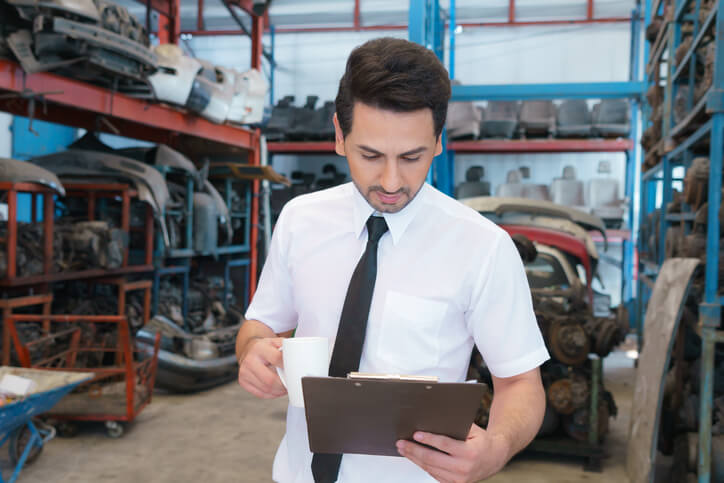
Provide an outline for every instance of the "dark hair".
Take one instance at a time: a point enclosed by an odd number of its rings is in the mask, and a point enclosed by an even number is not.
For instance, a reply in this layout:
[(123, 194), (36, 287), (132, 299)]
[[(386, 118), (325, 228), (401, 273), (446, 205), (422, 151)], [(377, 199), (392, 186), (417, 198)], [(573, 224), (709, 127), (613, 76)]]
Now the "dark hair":
[(336, 111), (343, 134), (346, 138), (352, 127), (353, 109), (355, 102), (361, 102), (370, 106), (400, 112), (409, 112), (430, 107), (432, 111), (436, 138), (441, 134), (446, 118), (448, 104), (451, 94), (449, 75), (442, 64), (432, 51), (418, 44), (405, 40), (386, 37), (371, 40), (355, 48), (349, 56), (344, 74), (340, 81), (338, 93), (336, 99)]

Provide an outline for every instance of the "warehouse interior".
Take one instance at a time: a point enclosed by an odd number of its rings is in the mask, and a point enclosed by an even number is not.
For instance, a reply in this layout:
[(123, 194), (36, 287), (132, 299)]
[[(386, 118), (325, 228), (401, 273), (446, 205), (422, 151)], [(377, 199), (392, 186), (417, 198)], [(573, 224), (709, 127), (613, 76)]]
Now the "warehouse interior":
[[(693, 483), (724, 482), (724, 331), (722, 327), (724, 96), (724, 6), (717, 0), (93, 0), (0, 0), (0, 482), (187, 482), (437, 481)], [(429, 249), (462, 227), (447, 227), (421, 245), (420, 253), (404, 270), (415, 273), (428, 264), (455, 270), (455, 259), (468, 260), (454, 277), (463, 281), (458, 294), (440, 293), (432, 274), (422, 285), (427, 298), (381, 289), (393, 248), (401, 249), (392, 220), (413, 208), (384, 211), (362, 186), (340, 117), (339, 93), (356, 48), (386, 37), (425, 47), (445, 70), (451, 93), (438, 153), (420, 179), (440, 203), (424, 215), (454, 211), (512, 242), (514, 262), (490, 251), (477, 266), (479, 249), (464, 253), (467, 240), (432, 254)], [(548, 356), (527, 369), (537, 374), (540, 418), (526, 427), (532, 434), (493, 471), (484, 466), (496, 449), (478, 452), (460, 478), (443, 478), (398, 449), (395, 440), (413, 440), (413, 431), (437, 432), (468, 446), (475, 429), (492, 438), (516, 416), (493, 402), (512, 394), (501, 373), (485, 340), (508, 328), (528, 327), (504, 340), (540, 339)], [(334, 371), (342, 348), (319, 328), (328, 309), (337, 315), (332, 334), (342, 341), (349, 300), (359, 296), (353, 280), (369, 255), (372, 225), (359, 222), (353, 263), (334, 258), (345, 244), (340, 234), (321, 254), (307, 253), (301, 233), (315, 233), (309, 224), (312, 201), (341, 199), (341, 193), (352, 193), (387, 223), (379, 242), (379, 263), (362, 319), (364, 348), (342, 380)], [(450, 313), (467, 294), (469, 278), (519, 273), (524, 283), (514, 311), (480, 310), (482, 320), (468, 321), (472, 306), (463, 307), (465, 363), (459, 378), (447, 378), (448, 361), (405, 371), (374, 357), (380, 317), (390, 311), (402, 322), (391, 330), (402, 354), (444, 348), (455, 336)], [(274, 303), (299, 315), (288, 325), (266, 323), (265, 332), (253, 332)], [(342, 454), (329, 480), (312, 478), (323, 453)], [(310, 287), (299, 281), (306, 261), (325, 259)], [(528, 313), (529, 327), (499, 318), (497, 314)], [(293, 349), (322, 336), (322, 354)], [(300, 420), (303, 447), (297, 456), (291, 448)], [(339, 300), (326, 270), (345, 281)], [(348, 399), (343, 390), (368, 387), (367, 396)], [(413, 109), (388, 110), (381, 104), (367, 107), (402, 117)], [(319, 314), (304, 315), (301, 306), (319, 303)], [(303, 471), (285, 469), (297, 458), (307, 461)], [(263, 371), (271, 381), (249, 378), (247, 371)], [(283, 395), (249, 387), (281, 387)], [(442, 449), (445, 458), (451, 465), (457, 453)], [(407, 302), (391, 309), (393, 295)]]

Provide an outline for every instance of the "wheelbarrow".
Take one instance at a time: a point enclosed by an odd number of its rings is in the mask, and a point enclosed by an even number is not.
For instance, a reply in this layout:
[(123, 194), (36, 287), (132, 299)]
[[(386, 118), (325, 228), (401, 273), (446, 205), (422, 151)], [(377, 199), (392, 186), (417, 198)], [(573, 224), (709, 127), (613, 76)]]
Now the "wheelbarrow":
[[(33, 418), (51, 409), (64, 396), (80, 384), (90, 379), (92, 374), (73, 372), (50, 371), (39, 369), (30, 369), (11, 367), (0, 367), (0, 380), (6, 373), (31, 379), (37, 383), (37, 389), (29, 395), (16, 401), (0, 405), (0, 446), (8, 442), (10, 460), (15, 469), (7, 483), (12, 483), (16, 481), (24, 465), (35, 460), (42, 450), (44, 444), (55, 436), (55, 429), (38, 421), (34, 422)], [(0, 483), (5, 482), (0, 472)]]

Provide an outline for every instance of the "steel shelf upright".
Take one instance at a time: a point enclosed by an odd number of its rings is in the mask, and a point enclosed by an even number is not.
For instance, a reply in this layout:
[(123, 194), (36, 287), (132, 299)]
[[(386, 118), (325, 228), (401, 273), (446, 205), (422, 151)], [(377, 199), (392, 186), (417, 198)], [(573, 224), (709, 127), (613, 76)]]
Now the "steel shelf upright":
[[(699, 305), (699, 318), (697, 329), (702, 343), (699, 404), (699, 435), (697, 473), (698, 483), (709, 483), (711, 479), (711, 465), (712, 413), (714, 382), (714, 357), (715, 343), (724, 342), (724, 331), (720, 330), (722, 298), (719, 285), (719, 212), (721, 201), (722, 175), (722, 158), (724, 154), (724, 2), (717, 2), (709, 12), (701, 12), (702, 4), (701, 0), (676, 0), (651, 50), (647, 74), (649, 83), (663, 88), (664, 93), (661, 138), (650, 151), (650, 157), (660, 157), (660, 161), (652, 163), (647, 155), (647, 172), (642, 176), (641, 219), (658, 210), (660, 227), (655, 259), (642, 260), (642, 266), (654, 279), (664, 258), (665, 232), (672, 223), (681, 223), (685, 230), (694, 217), (690, 211), (685, 209), (678, 216), (666, 215), (666, 205), (672, 200), (674, 177), (674, 167), (681, 166), (688, 169), (695, 155), (705, 152), (709, 158), (709, 175), (707, 189), (707, 217), (703, 299)], [(696, 51), (710, 38), (715, 47), (711, 73), (711, 85), (696, 89)], [(674, 102), (677, 98), (686, 106), (686, 115), (674, 120)], [(682, 48), (682, 31), (685, 26), (692, 41)], [(652, 13), (659, 13), (660, 0), (653, 3), (649, 0), (647, 5)], [(646, 303), (646, 290), (643, 286), (639, 304), (642, 311)], [(661, 204), (657, 207), (657, 190), (660, 194)], [(679, 63), (673, 60), (678, 49)]]
[[(637, 168), (641, 151), (637, 141), (640, 110), (639, 101), (645, 90), (645, 83), (639, 79), (641, 21), (639, 7), (631, 14), (631, 58), (630, 81), (620, 82), (566, 83), (556, 84), (492, 85), (453, 85), (451, 102), (459, 102), (483, 100), (536, 100), (625, 98), (631, 100), (631, 131), (627, 140), (620, 141), (623, 145), (615, 146), (615, 142), (607, 141), (599, 145), (602, 151), (619, 151), (625, 145), (626, 159), (625, 197), (634, 201), (639, 175)], [(470, 142), (444, 142), (445, 149), (434, 161), (429, 178), (437, 188), (452, 196), (454, 185), (455, 152), (475, 153), (568, 152), (592, 152), (596, 145), (594, 140), (575, 141), (571, 140), (552, 140), (540, 142), (518, 141), (505, 142), (492, 140)], [(440, 11), (439, 0), (410, 0), (409, 21), (409, 39), (432, 49), (442, 59), (445, 22)], [(622, 273), (623, 301), (633, 301), (633, 281), (635, 277), (635, 251), (638, 229), (635, 205), (631, 203), (629, 210), (630, 239), (625, 241)], [(454, 60), (455, 0), (451, 0), (449, 8), (450, 62), (449, 70), (452, 78), (455, 69)], [(444, 141), (447, 134), (443, 131)]]

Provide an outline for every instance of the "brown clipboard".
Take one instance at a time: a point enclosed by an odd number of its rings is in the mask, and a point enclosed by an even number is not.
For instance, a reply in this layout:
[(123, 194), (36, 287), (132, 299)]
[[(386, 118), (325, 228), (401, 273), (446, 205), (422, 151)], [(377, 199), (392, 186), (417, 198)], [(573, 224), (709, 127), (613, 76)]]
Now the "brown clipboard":
[(395, 380), (354, 379), (325, 377), (303, 377), (302, 382), (310, 449), (314, 453), (351, 453), (371, 455), (400, 456), (396, 448), (396, 442), (401, 439), (411, 440), (416, 430), (445, 435), (462, 441), (467, 437), (484, 393), (484, 385), (475, 383), (444, 383)]

